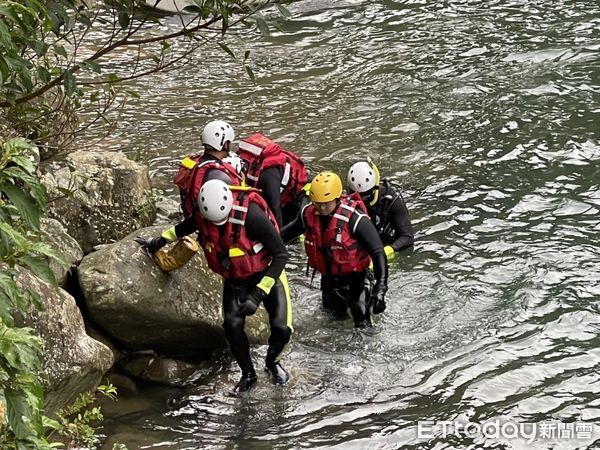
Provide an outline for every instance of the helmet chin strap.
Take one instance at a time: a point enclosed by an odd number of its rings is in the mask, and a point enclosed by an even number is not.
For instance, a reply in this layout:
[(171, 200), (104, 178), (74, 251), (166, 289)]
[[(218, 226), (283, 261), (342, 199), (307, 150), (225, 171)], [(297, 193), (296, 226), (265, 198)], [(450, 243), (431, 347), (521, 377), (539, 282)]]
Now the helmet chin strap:
[(377, 203), (379, 195), (379, 194), (380, 173), (377, 167), (372, 160), (370, 156), (367, 156), (367, 161), (371, 166), (376, 176), (376, 182), (374, 188), (373, 199), (368, 203), (372, 206), (373, 206)]

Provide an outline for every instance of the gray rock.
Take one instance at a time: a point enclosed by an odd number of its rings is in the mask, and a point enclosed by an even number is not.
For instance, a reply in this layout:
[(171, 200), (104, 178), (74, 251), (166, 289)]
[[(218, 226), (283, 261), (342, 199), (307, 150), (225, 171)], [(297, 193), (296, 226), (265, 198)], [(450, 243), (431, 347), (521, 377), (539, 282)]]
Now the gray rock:
[[(152, 224), (156, 215), (150, 180), (147, 167), (130, 160), (123, 153), (106, 151), (78, 151), (68, 155), (66, 161), (44, 166), (42, 181), (47, 188), (50, 200), (49, 207), (49, 215), (63, 224), (69, 233), (80, 245), (84, 253), (91, 251), (95, 245), (115, 242), (134, 230)], [(74, 191), (66, 195), (65, 191)]]
[(41, 224), (42, 235), (45, 243), (52, 247), (66, 264), (64, 265), (53, 259), (49, 259), (49, 265), (57, 280), (60, 286), (65, 287), (69, 271), (80, 262), (84, 256), (81, 248), (77, 241), (68, 234), (66, 228), (58, 221), (54, 219), (44, 218)]
[(36, 277), (25, 269), (21, 269), (18, 280), (23, 289), (28, 288), (38, 293), (46, 306), (43, 311), (33, 310), (24, 320), (23, 325), (31, 327), (42, 340), (44, 344), (43, 363), (48, 376), (45, 382), (46, 402), (45, 411), (50, 414), (71, 403), (79, 393), (90, 391), (96, 388), (105, 372), (109, 370), (114, 362), (112, 352), (104, 345), (89, 337), (86, 333), (83, 319), (74, 299), (66, 291), (51, 286)]
[(171, 386), (183, 386), (192, 382), (196, 373), (200, 371), (200, 366), (175, 359), (169, 358), (159, 357), (155, 355), (146, 355), (141, 357), (125, 359), (119, 362), (119, 366), (123, 372), (135, 378)]
[(157, 217), (153, 225), (164, 224), (171, 224), (183, 219), (183, 215), (180, 206), (180, 201), (167, 197), (161, 197), (156, 203)]
[[(133, 239), (137, 235), (148, 237), (159, 236), (165, 227), (151, 227), (132, 234), (116, 244), (102, 246), (99, 250), (85, 256), (78, 269), (78, 277), (90, 317), (113, 339), (125, 349), (131, 351), (151, 349), (162, 355), (179, 356), (203, 356), (226, 346), (222, 324), (221, 303), (222, 279), (207, 267), (201, 251), (185, 266), (179, 270), (167, 273), (160, 270)], [(247, 321), (246, 330), (252, 343), (265, 343), (268, 336), (268, 319), (263, 307)]]

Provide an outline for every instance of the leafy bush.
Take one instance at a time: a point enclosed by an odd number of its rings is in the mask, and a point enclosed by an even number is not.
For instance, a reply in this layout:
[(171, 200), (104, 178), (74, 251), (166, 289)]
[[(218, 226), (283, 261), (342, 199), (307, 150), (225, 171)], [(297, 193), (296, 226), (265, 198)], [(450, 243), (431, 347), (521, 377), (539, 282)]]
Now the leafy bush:
[(56, 281), (47, 263), (47, 257), (59, 259), (52, 249), (39, 241), (40, 219), (45, 202), (45, 190), (35, 175), (35, 148), (22, 139), (18, 138), (1, 144), (0, 171), (0, 367), (0, 402), (4, 413), (0, 420), (0, 449), (51, 448), (44, 436), (42, 411), (43, 405), (43, 393), (40, 381), (42, 373), (41, 358), (42, 342), (33, 334), (31, 329), (14, 327), (16, 314), (25, 315), (31, 306), (41, 307), (39, 294), (29, 289), (19, 289), (16, 280), (19, 267), (27, 268), (46, 282), (56, 285)]

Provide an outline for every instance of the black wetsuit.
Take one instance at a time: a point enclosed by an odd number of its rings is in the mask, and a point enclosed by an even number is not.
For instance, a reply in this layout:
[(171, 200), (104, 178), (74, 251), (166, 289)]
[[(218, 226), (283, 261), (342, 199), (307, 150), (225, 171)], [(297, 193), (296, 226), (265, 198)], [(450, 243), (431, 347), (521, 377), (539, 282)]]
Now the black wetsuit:
[(411, 246), (414, 242), (414, 236), (412, 226), (407, 207), (401, 195), (399, 186), (398, 186), (386, 179), (382, 179), (379, 189), (379, 195), (377, 203), (372, 207), (366, 199), (365, 202), (369, 215), (379, 234), (384, 245), (392, 247), (395, 252)]
[[(263, 250), (273, 258), (267, 269), (243, 280), (233, 279), (225, 279), (223, 293), (223, 307), (225, 335), (231, 351), (243, 372), (243, 376), (251, 376), (255, 374), (250, 354), (248, 338), (244, 330), (245, 326), (245, 318), (237, 315), (240, 304), (265, 276), (271, 277), (276, 281), (269, 294), (264, 301), (264, 306), (269, 316), (270, 334), (266, 360), (267, 364), (278, 362), (285, 347), (291, 338), (292, 330), (291, 308), (287, 281), (283, 271), (289, 256), (284, 243), (276, 229), (262, 209), (256, 203), (250, 203), (245, 222), (245, 230), (249, 239), (257, 241), (265, 245)], [(192, 233), (197, 229), (195, 222), (186, 221), (176, 225), (175, 230), (178, 237)]]
[(299, 212), (304, 205), (308, 203), (308, 198), (304, 192), (301, 192), (297, 198), (291, 203), (284, 205), (281, 204), (281, 184), (283, 177), (283, 168), (279, 166), (274, 166), (266, 169), (261, 172), (258, 180), (257, 187), (261, 190), (261, 194), (269, 206), (275, 217), (280, 228), (293, 221), (298, 216)]
[[(369, 298), (372, 286), (366, 270), (361, 272), (356, 272), (346, 275), (333, 275), (329, 273), (322, 274), (321, 279), (322, 303), (324, 308), (333, 312), (337, 317), (346, 318), (348, 306), (351, 311), (355, 326), (359, 327), (371, 324)], [(367, 216), (354, 212), (349, 221), (349, 228), (351, 233), (357, 241), (369, 254), (373, 262), (375, 285), (382, 285), (387, 287), (388, 272), (387, 261), (382, 243), (376, 229)], [(289, 242), (304, 232), (305, 225), (304, 216), (306, 209), (305, 207), (299, 216), (291, 223), (282, 229), (282, 237), (284, 242)], [(322, 229), (326, 229), (332, 216), (320, 216)]]

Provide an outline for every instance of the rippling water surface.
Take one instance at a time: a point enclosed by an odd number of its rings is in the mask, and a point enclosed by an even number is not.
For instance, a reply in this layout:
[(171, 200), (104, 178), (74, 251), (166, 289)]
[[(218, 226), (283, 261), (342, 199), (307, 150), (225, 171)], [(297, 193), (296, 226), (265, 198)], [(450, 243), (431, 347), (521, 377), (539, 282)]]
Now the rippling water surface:
[[(416, 232), (416, 245), (392, 263), (388, 309), (369, 336), (353, 332), (350, 322), (332, 322), (319, 308), (319, 292), (304, 275), (302, 252), (292, 247), (295, 336), (285, 363), (293, 378), (286, 388), (274, 388), (264, 375), (251, 398), (235, 399), (226, 395), (239, 373), (225, 352), (191, 389), (146, 387), (134, 398), (121, 398), (116, 408), (107, 410), (107, 443), (122, 441), (131, 449), (302, 448), (385, 449), (408, 448), (574, 449), (600, 447), (600, 220), (600, 4), (596, 1), (532, 1), (304, 0), (290, 5), (291, 20), (278, 19), (281, 30), (265, 38), (245, 32), (227, 38), (235, 51), (251, 50), (257, 82), (252, 84), (238, 62), (219, 51), (206, 50), (191, 68), (154, 76), (140, 83), (141, 100), (128, 106), (114, 138), (125, 151), (147, 157), (157, 186), (172, 193), (171, 178), (182, 155), (198, 147), (202, 124), (214, 117), (227, 118), (242, 136), (259, 129), (304, 156), (313, 170), (332, 169), (344, 174), (354, 160), (371, 154), (383, 174), (401, 182)], [(503, 433), (446, 435), (441, 425), (445, 423), (508, 423), (538, 426), (534, 442), (505, 428)], [(266, 348), (253, 348), (259, 368)]]

